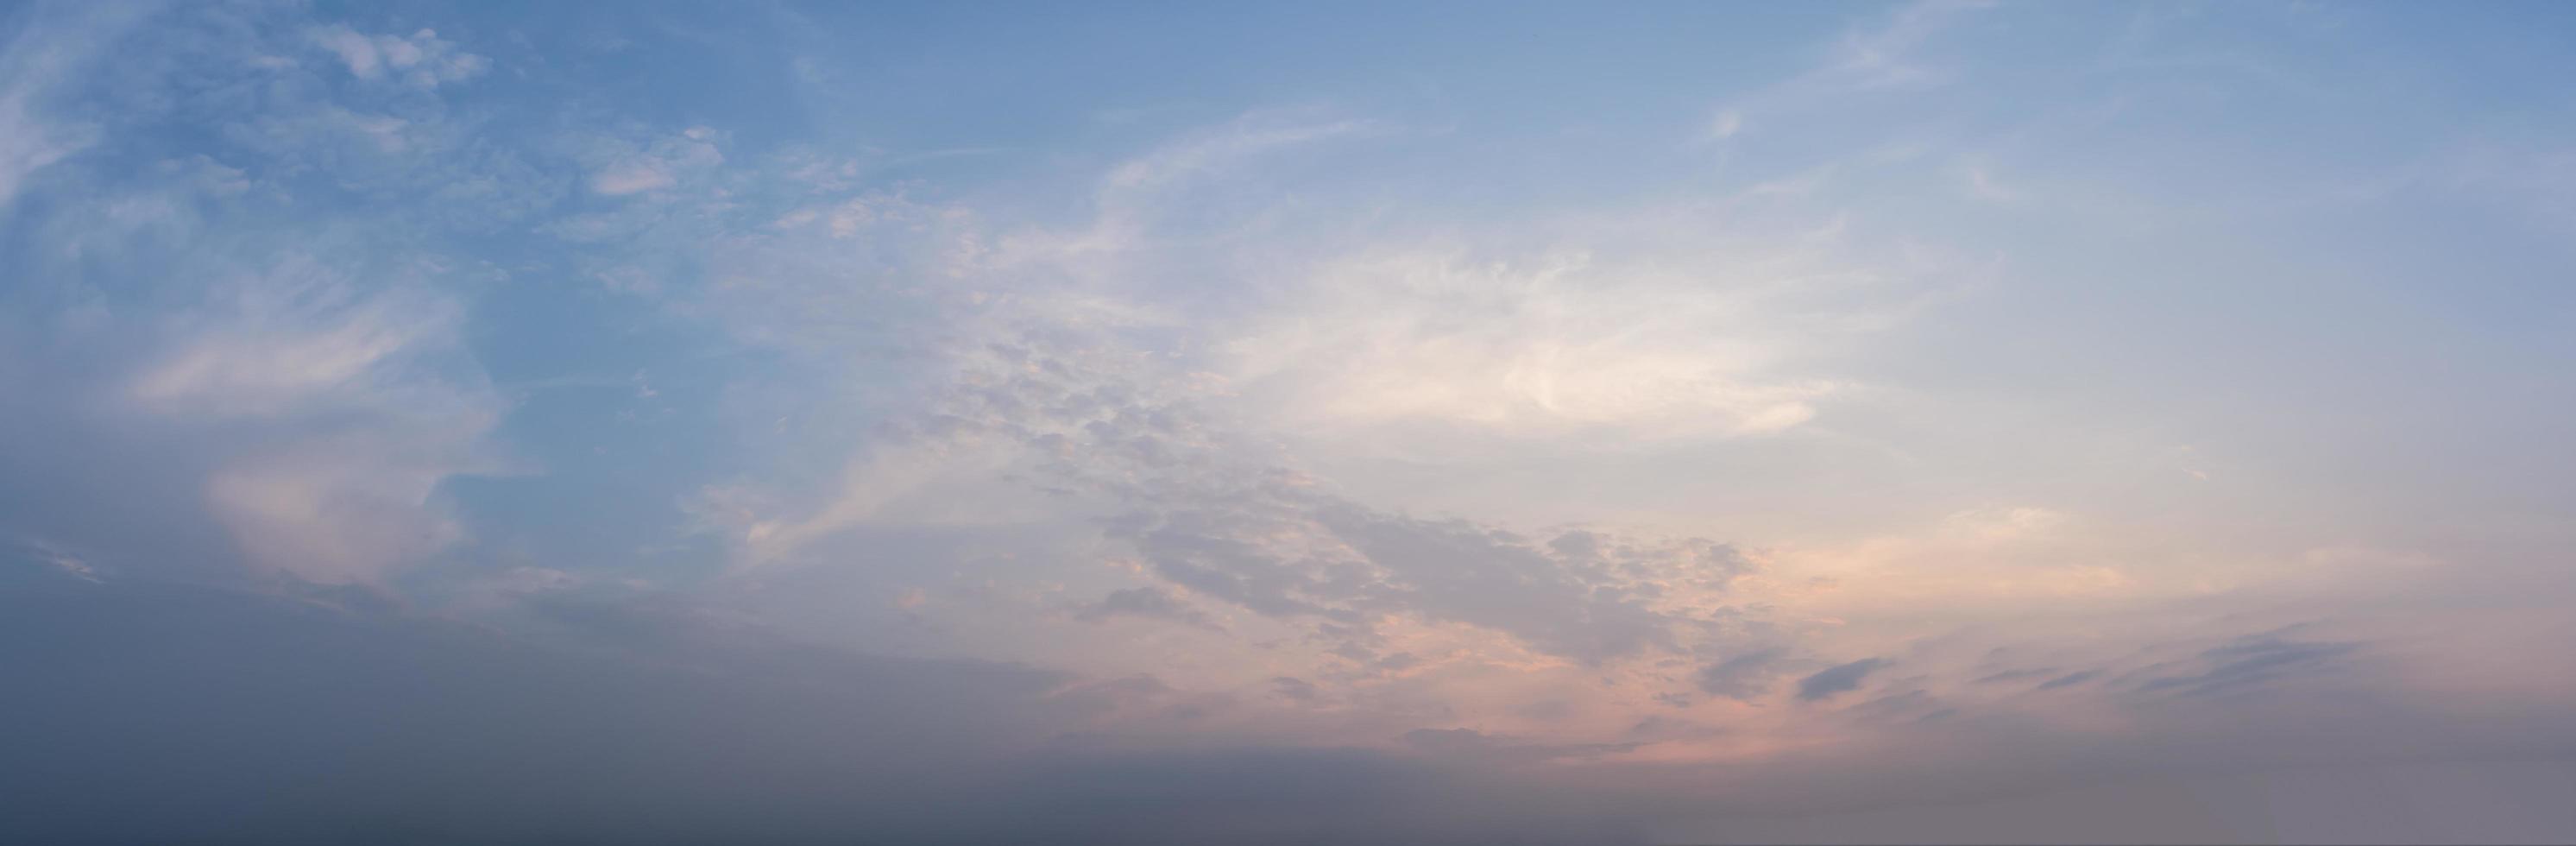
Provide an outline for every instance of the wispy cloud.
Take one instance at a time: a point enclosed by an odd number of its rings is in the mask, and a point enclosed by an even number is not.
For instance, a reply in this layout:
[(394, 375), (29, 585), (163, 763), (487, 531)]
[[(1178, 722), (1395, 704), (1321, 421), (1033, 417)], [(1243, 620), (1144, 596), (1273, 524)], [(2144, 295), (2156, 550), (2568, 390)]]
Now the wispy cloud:
[(1877, 658), (1870, 658), (1834, 666), (1800, 679), (1796, 697), (1803, 701), (1819, 701), (1832, 698), (1839, 694), (1856, 690), (1869, 675), (1885, 666), (1887, 662)]
[[(2576, 678), (2539, 659), (2565, 640), (2563, 398), (2545, 390), (2570, 356), (2553, 287), (2562, 98), (2451, 60), (2473, 43), (2539, 78), (2569, 61), (2472, 14), (2384, 54), (2407, 10), (2359, 10), (2291, 45), (2221, 31), (2279, 11), (2219, 8), (2155, 38), (2285, 86), (2214, 85), (2209, 63), (2136, 60), (2121, 12), (1932, 3), (1745, 16), (1720, 8), (1603, 17), (1511, 8), (1425, 30), (1384, 9), (1386, 40), (1346, 44), (1317, 12), (904, 17), (666, 7), (608, 16), (440, 8), (30, 7), (0, 26), (0, 568), (0, 669), (39, 679), (6, 744), (38, 756), (0, 791), (87, 813), (0, 823), (0, 839), (202, 839), (210, 806), (253, 836), (347, 838), (389, 814), (465, 838), (991, 839), (1633, 842), (1656, 826), (1964, 802), (2113, 777), (2523, 753), (2567, 740)], [(168, 815), (117, 816), (137, 784), (182, 799)], [(126, 724), (141, 720), (204, 740), (203, 761)], [(2339, 97), (2321, 79), (2367, 80), (2371, 97)], [(179, 780), (215, 760), (239, 779)]]
[(99, 126), (47, 107), (67, 94), (62, 89), (142, 15), (139, 7), (76, 9), (64, 5), (22, 10), (18, 17), (24, 29), (7, 33), (6, 43), (0, 43), (0, 213), (7, 213), (25, 181), (38, 171), (98, 141)]

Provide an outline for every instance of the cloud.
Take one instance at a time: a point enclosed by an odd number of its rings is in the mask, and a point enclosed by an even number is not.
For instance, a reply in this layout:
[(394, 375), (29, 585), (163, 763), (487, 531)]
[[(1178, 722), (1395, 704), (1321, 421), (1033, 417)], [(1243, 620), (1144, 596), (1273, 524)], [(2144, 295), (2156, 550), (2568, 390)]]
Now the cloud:
[(1992, 542), (2018, 541), (2044, 535), (2066, 523), (2068, 518), (2064, 514), (2044, 508), (2024, 506), (2020, 507), (1972, 509), (1951, 514), (1942, 520), (1943, 533), (1974, 540)]
[(1257, 111), (1165, 144), (1148, 154), (1123, 162), (1108, 171), (1102, 179), (1104, 192), (1114, 197), (1203, 177), (1213, 171), (1262, 153), (1362, 133), (1373, 128), (1368, 122), (1348, 119), (1318, 119), (1315, 115), (1293, 111)]
[(693, 127), (675, 136), (657, 140), (648, 147), (616, 155), (592, 174), (589, 184), (596, 193), (609, 196), (620, 196), (674, 187), (685, 176), (709, 170), (723, 163), (724, 158), (715, 143), (717, 137), (712, 129)]
[(1185, 132), (1109, 167), (1090, 181), (1090, 219), (1008, 232), (995, 237), (979, 263), (1001, 271), (1041, 268), (1065, 281), (1076, 281), (1078, 293), (1134, 296), (1143, 285), (1126, 274), (1140, 270), (1138, 259), (1171, 259), (1148, 252), (1172, 247), (1176, 236), (1219, 222), (1217, 209), (1228, 219), (1259, 207), (1242, 205), (1247, 197), (1235, 188), (1253, 162), (1277, 165), (1290, 154), (1330, 146), (1323, 142), (1385, 134), (1389, 129), (1374, 122), (1341, 116), (1328, 108), (1253, 109), (1225, 122)]
[(1457, 728), (1453, 729), (1417, 729), (1406, 733), (1402, 739), (1409, 746), (1430, 755), (1494, 764), (1522, 764), (1567, 759), (1592, 759), (1634, 751), (1647, 744), (1635, 742), (1602, 744), (1530, 744), (1505, 736), (1489, 735), (1472, 729)]
[(1812, 77), (1816, 84), (1860, 90), (1926, 85), (1940, 80), (1939, 72), (1923, 64), (1914, 54), (1920, 46), (1962, 14), (1992, 7), (1987, 0), (1920, 0), (1898, 7), (1876, 26), (1858, 27), (1846, 31), (1833, 50), (1831, 60)]
[(498, 422), (499, 404), (473, 364), (458, 360), (456, 306), (436, 295), (397, 288), (361, 294), (349, 279), (309, 257), (291, 257), (218, 287), (208, 303), (178, 317), (165, 350), (129, 382), (128, 396), (142, 411), (172, 422), (220, 423), (236, 419), (269, 428), (274, 435), (222, 458), (204, 483), (209, 512), (229, 528), (255, 568), (327, 583), (372, 582), (459, 539), (463, 532), (429, 501), (440, 482), (455, 474), (492, 466), (478, 442)]
[(1749, 703), (1769, 690), (1771, 680), (1780, 672), (1779, 664), (1787, 657), (1785, 648), (1771, 647), (1746, 652), (1703, 668), (1694, 677), (1695, 684), (1705, 692)]
[(1831, 667), (1803, 678), (1798, 683), (1797, 698), (1802, 701), (1821, 701), (1858, 688), (1865, 677), (1885, 666), (1887, 662), (1878, 658), (1869, 658)]
[(1301, 679), (1283, 676), (1271, 679), (1272, 692), (1277, 696), (1297, 702), (1312, 702), (1320, 696), (1320, 690), (1311, 683)]
[[(1343, 428), (1434, 422), (1511, 435), (1556, 436), (1597, 430), (1649, 438), (1755, 436), (1779, 433), (1807, 423), (1842, 386), (1831, 380), (1774, 373), (1778, 361), (1796, 342), (1781, 331), (1799, 318), (1763, 304), (1778, 292), (1743, 267), (1729, 267), (1730, 256), (1658, 256), (1649, 266), (1630, 266), (1581, 250), (1486, 261), (1453, 251), (1414, 249), (1335, 261), (1320, 267), (1296, 299), (1255, 320), (1225, 342), (1232, 377), (1301, 425)], [(1697, 263), (1693, 271), (1673, 272), (1674, 263)]]
[(1456, 620), (1510, 633), (1539, 651), (1595, 663), (1652, 649), (1677, 649), (1673, 620), (1615, 589), (1616, 582), (1561, 563), (1514, 537), (1465, 522), (1438, 522), (1375, 514), (1346, 506), (1324, 509), (1319, 522), (1340, 540), (1396, 579), (1386, 595), (1434, 618)]
[(50, 109), (84, 68), (135, 23), (142, 7), (110, 5), (97, 7), (67, 4), (23, 9), (17, 15), (20, 25), (0, 46), (0, 213), (8, 212), (24, 184), (35, 173), (99, 142), (101, 129), (91, 121), (59, 116)]
[(2162, 693), (2193, 697), (2218, 696), (2245, 692), (2273, 682), (2330, 668), (2334, 662), (2360, 649), (2361, 644), (2350, 642), (2307, 642), (2291, 640), (2275, 632), (2243, 637), (2204, 651), (2197, 656), (2202, 665), (2195, 673), (2153, 675), (2134, 684), (2138, 693)]
[[(1023, 334), (967, 354), (951, 389), (927, 399), (909, 427), (918, 439), (872, 443), (851, 476), (873, 483), (844, 490), (806, 519), (774, 521), (747, 514), (733, 520), (749, 550), (762, 549), (793, 532), (802, 546), (857, 527), (904, 497), (934, 495), (885, 456), (925, 456), (919, 466), (1026, 477), (1033, 483), (1109, 511), (1105, 535), (1130, 547), (1149, 575), (1200, 600), (1228, 604), (1275, 620), (1308, 622), (1348, 655), (1375, 655), (1377, 620), (1392, 617), (1466, 625), (1501, 633), (1539, 652), (1590, 664), (1685, 648), (1717, 628), (1697, 614), (1754, 565), (1733, 547), (1702, 539), (1629, 537), (1582, 531), (1562, 533), (1546, 542), (1471, 521), (1424, 519), (1383, 511), (1311, 488), (1294, 469), (1253, 458), (1257, 447), (1212, 425), (1195, 392), (1100, 347)], [(1127, 587), (1076, 615), (1087, 620), (1154, 614), (1166, 592)], [(989, 500), (991, 488), (969, 485), (975, 496)]]
[[(92, 513), (69, 524), (23, 527), (95, 552), (101, 565), (143, 573), (180, 565), (337, 583), (375, 583), (464, 537), (436, 495), (446, 479), (498, 466), (485, 436), (498, 425), (503, 406), (463, 343), (464, 303), (436, 283), (437, 263), (350, 257), (366, 236), (328, 223), (301, 229), (228, 216), (224, 208), (247, 190), (245, 172), (197, 157), (140, 170), (133, 184), (52, 205), (44, 224), (70, 236), (17, 258), (29, 284), (0, 313), (14, 329), (0, 343), (53, 361), (49, 369), (1, 375), (12, 387), (50, 398), (12, 412), (28, 430), (54, 434), (0, 446), (23, 470), (12, 488), (50, 487), (61, 508)], [(77, 481), (90, 473), (122, 481), (124, 494)], [(44, 305), (68, 302), (88, 305), (55, 312)], [(187, 279), (171, 288), (136, 282)], [(162, 496), (136, 496), (131, 488), (163, 490)]]
[(603, 195), (616, 196), (669, 187), (676, 184), (676, 180), (663, 162), (649, 159), (636, 159), (612, 165), (594, 174), (590, 183), (594, 191)]
[(455, 330), (455, 305), (433, 298), (407, 297), (399, 293), (362, 296), (309, 257), (288, 257), (264, 278), (243, 280), (232, 287), (235, 293), (186, 318), (189, 325), (167, 355), (134, 378), (128, 393), (136, 403), (155, 412), (225, 418), (271, 418), (386, 402), (402, 388), (389, 382), (414, 364), (410, 359)]
[(2051, 690), (2076, 685), (2090, 680), (2099, 675), (2098, 671), (2087, 670), (2070, 673), (2050, 679), (2038, 685), (2036, 689), (2041, 690)]
[[(1310, 842), (1636, 842), (1635, 828), (1594, 814), (1513, 800), (1523, 789), (1480, 777), (1464, 765), (1355, 749), (1181, 750), (1084, 736), (1107, 712), (1056, 673), (978, 662), (901, 660), (798, 647), (686, 615), (615, 607), (537, 606), (562, 632), (544, 639), (374, 607), (168, 586), (105, 586), (63, 579), (0, 588), (0, 663), (19, 675), (0, 733), (16, 764), (0, 774), (0, 787), (33, 809), (0, 822), (0, 838), (49, 842), (164, 841), (246, 836), (270, 843), (330, 843), (401, 820), (403, 826), (478, 841), (711, 839), (732, 842)], [(1578, 752), (1470, 743), (1467, 758), (1524, 760)], [(156, 813), (124, 812), (148, 795)]]
[(362, 34), (343, 24), (310, 29), (306, 36), (312, 44), (337, 56), (351, 74), (362, 81), (397, 80), (416, 89), (432, 89), (442, 84), (460, 82), (479, 76), (490, 68), (490, 59), (458, 49), (455, 44), (440, 38), (434, 30), (420, 29), (407, 36)]
[[(1674, 168), (1575, 121), (1529, 133), (1458, 110), (1460, 134), (1337, 109), (1264, 109), (1139, 141), (1140, 123), (1069, 128), (1087, 93), (1027, 86), (1009, 124), (1055, 140), (965, 162), (870, 147), (994, 128), (898, 97), (861, 116), (792, 82), (833, 55), (775, 56), (707, 17), (633, 36), (548, 32), (546, 20), (312, 23), (296, 8), (200, 7), (156, 18), (127, 61), (94, 64), (44, 16), (0, 55), (0, 194), (19, 193), (1, 227), (0, 347), (0, 538), (0, 666), (50, 689), (0, 705), (9, 749), (41, 753), (4, 788), (56, 813), (0, 839), (194, 840), (216, 820), (256, 840), (1249, 841), (1633, 840), (1640, 821), (1969, 799), (2103, 775), (2563, 747), (2565, 679), (2521, 661), (2565, 626), (2438, 606), (2496, 573), (2477, 562), (2533, 538), (2534, 498), (2434, 534), (2480, 541), (2404, 557), (2422, 578), (2348, 556), (2269, 556), (2403, 529), (2296, 512), (2237, 526), (2250, 500), (2186, 500), (2129, 474), (2203, 414), (2135, 412), (2177, 379), (2094, 380), (2070, 398), (2026, 391), (2096, 367), (2053, 336), (2103, 338), (2083, 317), (2154, 300), (2093, 271), (2098, 251), (2026, 254), (1958, 193), (2088, 184), (2050, 160), (1865, 149), (1894, 129), (1847, 105), (1940, 83), (1936, 6), (1872, 13), (1800, 87), (1703, 116), (1726, 168)], [(2032, 266), (1988, 301), (1916, 320), (1963, 266)], [(2176, 628), (2234, 633), (2316, 609), (2354, 620), (2334, 639), (2287, 631), (2139, 648)], [(2235, 442), (2226, 497), (2254, 496), (2287, 471)], [(2009, 152), (1985, 108), (1920, 132)], [(481, 31), (524, 51), (507, 73), (438, 34)], [(2092, 244), (2108, 231), (2075, 214), (2044, 221), (2051, 244)], [(1026, 665), (849, 656), (826, 643)], [(2291, 566), (2338, 584), (2242, 591)], [(274, 594), (189, 593), (170, 581), (245, 582)], [(1455, 155), (1467, 135), (1539, 170)], [(840, 38), (828, 16), (788, 12), (786, 29)], [(2474, 624), (2495, 649), (2424, 636)], [(2187, 232), (2164, 218), (2111, 240)], [(1832, 164), (1779, 163), (1773, 142)]]
[(1114, 591), (1095, 602), (1082, 606), (1075, 611), (1075, 618), (1087, 622), (1104, 622), (1120, 617), (1175, 621), (1222, 631), (1204, 615), (1167, 591), (1156, 587), (1148, 586)]
[(1847, 105), (1851, 99), (1899, 91), (1919, 92), (1940, 87), (1957, 79), (1955, 71), (1925, 57), (1927, 45), (1964, 15), (1993, 6), (1984, 0), (1916, 0), (1886, 8), (1884, 13), (1844, 27), (1817, 62), (1801, 72), (1729, 98), (1701, 135), (1707, 141), (1723, 141), (1736, 135), (1751, 117), (1762, 119), (1766, 127), (1785, 122), (1772, 120), (1782, 116), (1806, 117), (1837, 112), (1830, 106)]
[(209, 510), (231, 530), (256, 570), (288, 573), (318, 583), (378, 582), (403, 565), (414, 563), (465, 537), (463, 529), (430, 500), (440, 482), (468, 467), (449, 457), (409, 455), (418, 445), (393, 437), (353, 433), (246, 456), (216, 471), (205, 487)]
[(1713, 140), (1728, 140), (1741, 132), (1744, 126), (1744, 118), (1741, 112), (1732, 109), (1720, 110), (1711, 120), (1708, 130), (1708, 137)]
[[(1647, 756), (1700, 735), (1666, 730), (1619, 742), (1562, 742), (1461, 727), (1406, 728), (1384, 749), (1160, 742), (1150, 734), (1167, 712), (1125, 708), (1177, 695), (1153, 678), (1086, 679), (1005, 664), (884, 658), (798, 644), (683, 604), (520, 591), (515, 625), (467, 624), (327, 590), (280, 596), (153, 583), (95, 583), (50, 570), (32, 581), (0, 569), (0, 665), (17, 669), (24, 693), (1, 705), (0, 737), (25, 765), (0, 772), (0, 790), (42, 801), (0, 823), (0, 838), (47, 841), (200, 839), (217, 830), (281, 843), (332, 842), (393, 817), (477, 840), (711, 838), (760, 842), (1049, 840), (1083, 842), (1637, 842), (1699, 815), (1737, 824), (1730, 839), (1831, 839), (1832, 824), (1783, 829), (1784, 818), (1885, 809), (1933, 832), (1994, 830), (1902, 808), (2026, 795), (2062, 783), (2066, 771), (2198, 779), (2209, 756), (2166, 757), (2209, 744), (2159, 743), (2160, 738), (2213, 736), (2184, 726), (2086, 749), (2117, 761), (2066, 756), (2049, 730), (1952, 717), (1937, 734), (1818, 756), (1773, 757), (1765, 766), (1682, 767)], [(2289, 744), (2255, 734), (2230, 747), (2265, 772)], [(2275, 726), (2289, 714), (2230, 706), (2200, 716)], [(2530, 807), (2490, 807), (2521, 825), (2553, 820)], [(122, 814), (137, 794), (156, 797), (159, 814)]]
[(83, 556), (71, 550), (40, 539), (21, 539), (11, 545), (18, 547), (28, 558), (57, 570), (64, 575), (94, 584), (103, 584), (103, 574)]

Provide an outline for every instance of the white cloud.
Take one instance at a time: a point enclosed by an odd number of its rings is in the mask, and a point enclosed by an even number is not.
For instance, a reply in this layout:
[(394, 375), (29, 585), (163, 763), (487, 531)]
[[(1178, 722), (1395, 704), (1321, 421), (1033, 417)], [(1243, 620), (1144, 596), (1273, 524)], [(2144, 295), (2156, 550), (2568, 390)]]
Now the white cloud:
[(2025, 193), (1997, 178), (1990, 167), (1980, 162), (1971, 162), (1963, 170), (1969, 194), (1974, 198), (1988, 202), (2005, 203), (2019, 202), (2025, 199)]
[(1329, 263), (1315, 273), (1311, 285), (1235, 332), (1227, 346), (1233, 379), (1291, 419), (1315, 425), (1375, 425), (1420, 420), (1467, 424), (1503, 433), (1553, 435), (1587, 427), (1611, 427), (1638, 435), (1766, 434), (1793, 428), (1816, 415), (1816, 405), (1842, 389), (1835, 381), (1781, 373), (1782, 355), (1793, 351), (1795, 315), (1766, 300), (1774, 293), (1758, 269), (1711, 263), (1677, 268), (1665, 256), (1604, 258), (1581, 250), (1481, 261), (1451, 250), (1404, 250)]
[[(26, 14), (29, 24), (0, 48), (0, 211), (7, 211), (27, 177), (99, 141), (99, 128), (84, 122), (60, 119), (42, 113), (46, 98), (58, 96), (57, 87), (75, 78), (74, 74), (140, 14), (140, 7), (105, 4), (114, 8), (93, 9), (70, 6), (41, 9)], [(48, 16), (72, 9), (76, 20), (53, 21)]]
[(377, 366), (418, 340), (425, 329), (364, 316), (302, 336), (278, 336), (254, 326), (199, 340), (141, 376), (131, 390), (136, 399), (159, 410), (225, 416), (275, 416), (304, 404), (368, 387), (362, 381), (375, 374)]
[(1725, 140), (1733, 137), (1744, 128), (1744, 118), (1742, 112), (1732, 109), (1721, 110), (1710, 122), (1707, 135), (1713, 140)]
[(1962, 14), (1991, 6), (1980, 0), (1915, 0), (1877, 19), (1845, 28), (1821, 61), (1803, 72), (1730, 98), (1702, 133), (1708, 141), (1725, 140), (1740, 131), (1749, 117), (1772, 118), (1775, 114), (1813, 111), (1834, 98), (1892, 90), (1930, 88), (1950, 81), (1950, 71), (1922, 58), (1923, 46)]
[[(463, 537), (463, 528), (429, 502), (440, 481), (474, 466), (469, 459), (475, 429), (448, 436), (416, 423), (307, 439), (283, 448), (238, 458), (216, 471), (207, 482), (206, 495), (210, 510), (230, 531), (255, 569), (286, 573), (318, 584), (376, 583), (401, 566), (414, 563)], [(488, 427), (490, 421), (463, 421), (467, 425)]]
[(1915, 54), (1921, 45), (1962, 13), (1991, 7), (1992, 3), (1981, 0), (1922, 0), (1899, 8), (1876, 26), (1855, 28), (1846, 32), (1835, 48), (1830, 63), (1814, 72), (1813, 80), (1833, 87), (1860, 90), (1929, 84), (1939, 80), (1942, 73), (1924, 64)]
[(40, 539), (28, 538), (18, 538), (15, 545), (37, 561), (56, 569), (65, 575), (95, 584), (105, 583), (99, 569), (84, 556), (75, 551)]
[(614, 154), (593, 172), (589, 184), (596, 193), (609, 196), (620, 196), (674, 187), (684, 176), (709, 170), (723, 163), (724, 157), (716, 145), (717, 135), (706, 127), (693, 127), (676, 136), (662, 139), (647, 147)]
[(488, 58), (458, 49), (455, 44), (440, 38), (434, 30), (422, 29), (407, 36), (361, 34), (343, 24), (308, 30), (307, 37), (315, 45), (336, 55), (352, 75), (367, 82), (391, 78), (416, 88), (429, 89), (441, 84), (466, 81), (490, 69)]
[(86, 147), (95, 140), (95, 132), (83, 126), (57, 124), (41, 120), (32, 114), (30, 103), (36, 94), (32, 85), (21, 82), (0, 87), (0, 210), (6, 209), (28, 176)]
[(458, 305), (440, 296), (398, 288), (362, 294), (344, 275), (308, 257), (224, 283), (205, 307), (165, 323), (174, 341), (129, 381), (126, 396), (141, 410), (171, 423), (202, 425), (246, 420), (267, 431), (258, 446), (219, 458), (204, 485), (209, 512), (232, 533), (252, 567), (324, 583), (373, 582), (461, 537), (461, 530), (430, 501), (437, 486), (449, 476), (493, 466), (480, 442), (499, 420), (499, 402), (472, 364), (457, 361)]
[(634, 159), (612, 165), (594, 174), (591, 180), (592, 190), (603, 195), (618, 196), (669, 187), (677, 182), (662, 161), (648, 159)]
[(1942, 521), (1945, 531), (1954, 535), (1983, 541), (2007, 541), (2028, 538), (2048, 532), (2066, 522), (2066, 515), (2048, 509), (2030, 506), (1975, 509), (1954, 513)]
[[(1555, 674), (1589, 662), (1665, 661), (1706, 641), (1737, 602), (1724, 592), (1751, 561), (1727, 546), (1603, 534), (1595, 547), (1472, 521), (1415, 518), (1338, 496), (1303, 475), (1270, 439), (1281, 433), (1442, 421), (1581, 449), (1587, 432), (1648, 438), (1752, 437), (1802, 427), (1846, 386), (1799, 371), (1801, 353), (1893, 321), (1881, 294), (1922, 285), (1834, 241), (1840, 230), (1747, 225), (1711, 208), (1659, 209), (1505, 228), (1512, 248), (1480, 251), (1382, 230), (1354, 240), (1294, 238), (1216, 297), (1176, 301), (1151, 281), (1202, 257), (1176, 231), (1234, 225), (1175, 213), (1204, 196), (1238, 192), (1237, 171), (1251, 157), (1362, 130), (1356, 120), (1286, 126), (1250, 118), (1194, 134), (1117, 166), (1098, 179), (1096, 216), (1064, 226), (999, 230), (968, 209), (828, 189), (746, 217), (755, 228), (721, 233), (703, 258), (712, 285), (672, 307), (720, 322), (741, 343), (793, 352), (830, 374), (826, 384), (780, 375), (783, 415), (741, 415), (795, 465), (708, 488), (690, 504), (703, 527), (724, 539), (744, 583), (776, 583), (858, 562), (945, 572), (1006, 572), (1036, 577), (1018, 613), (1058, 614), (1123, 590), (1165, 589), (1209, 610), (1249, 614), (1226, 628), (1298, 635), (1294, 673), (1339, 685), (1437, 654), (1467, 664)], [(888, 561), (887, 533), (976, 526), (978, 537), (1098, 535), (1079, 515), (1114, 516), (1115, 532), (1071, 547), (1109, 545), (1134, 568), (1106, 582), (1028, 568), (1073, 552), (1023, 539), (978, 545), (1004, 563)], [(835, 403), (889, 381), (911, 414), (869, 418), (863, 436), (829, 416)], [(1029, 629), (1030, 642), (995, 636), (994, 648), (1044, 655), (1064, 633)], [(850, 367), (895, 344), (909, 352), (898, 372)], [(1678, 677), (1636, 680), (1635, 698), (1692, 687)], [(840, 473), (813, 473), (813, 450), (838, 448)], [(994, 613), (988, 604), (941, 602), (936, 614)], [(1191, 651), (1210, 660), (1246, 647), (1231, 639)], [(980, 619), (976, 625), (1018, 629), (1034, 623)]]
[(1264, 111), (1247, 114), (1226, 124), (1189, 135), (1111, 169), (1102, 180), (1105, 192), (1136, 191), (1206, 176), (1256, 154), (1361, 133), (1374, 128), (1369, 122), (1349, 119), (1315, 119), (1297, 112)]
[(179, 319), (182, 339), (158, 362), (144, 369), (129, 386), (132, 399), (160, 413), (223, 417), (279, 417), (327, 407), (361, 406), (385, 401), (402, 386), (394, 380), (408, 358), (455, 332), (458, 315), (452, 303), (427, 295), (391, 293), (361, 296), (333, 271), (310, 258), (292, 258), (264, 276), (234, 281), (203, 313)]

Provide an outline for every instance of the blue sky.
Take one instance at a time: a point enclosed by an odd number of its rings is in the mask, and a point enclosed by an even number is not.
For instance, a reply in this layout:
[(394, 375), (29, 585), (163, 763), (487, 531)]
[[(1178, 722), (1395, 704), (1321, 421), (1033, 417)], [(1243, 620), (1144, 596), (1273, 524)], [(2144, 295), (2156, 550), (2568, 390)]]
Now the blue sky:
[[(6, 667), (46, 691), (1, 721), (31, 753), (0, 787), (67, 803), (19, 832), (42, 839), (901, 839), (1890, 840), (2564, 840), (2576, 680), (2568, 668), (2576, 321), (2576, 16), (2559, 4), (1370, 4), (1366, 5), (30, 4), (0, 6), (0, 513)], [(1190, 809), (1149, 820), (1125, 801)]]

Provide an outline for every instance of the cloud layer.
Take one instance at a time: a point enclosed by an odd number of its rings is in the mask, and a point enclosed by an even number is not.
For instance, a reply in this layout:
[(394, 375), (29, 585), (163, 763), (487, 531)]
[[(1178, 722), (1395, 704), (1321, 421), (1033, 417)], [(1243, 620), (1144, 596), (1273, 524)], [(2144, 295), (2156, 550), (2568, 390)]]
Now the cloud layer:
[(0, 704), (0, 790), (45, 810), (0, 822), (0, 839), (47, 841), (1843, 842), (1881, 840), (2562, 840), (2576, 825), (2549, 804), (2576, 749), (2566, 623), (2570, 404), (2563, 165), (2576, 99), (2534, 81), (2576, 68), (2541, 10), (2461, 12), (2429, 40), (2416, 10), (2237, 7), (2207, 12), (1932, 3), (1867, 8), (1594, 10), (1166, 10), (1154, 15), (884, 9), (31, 7), (0, 14), (0, 667), (28, 691)]

